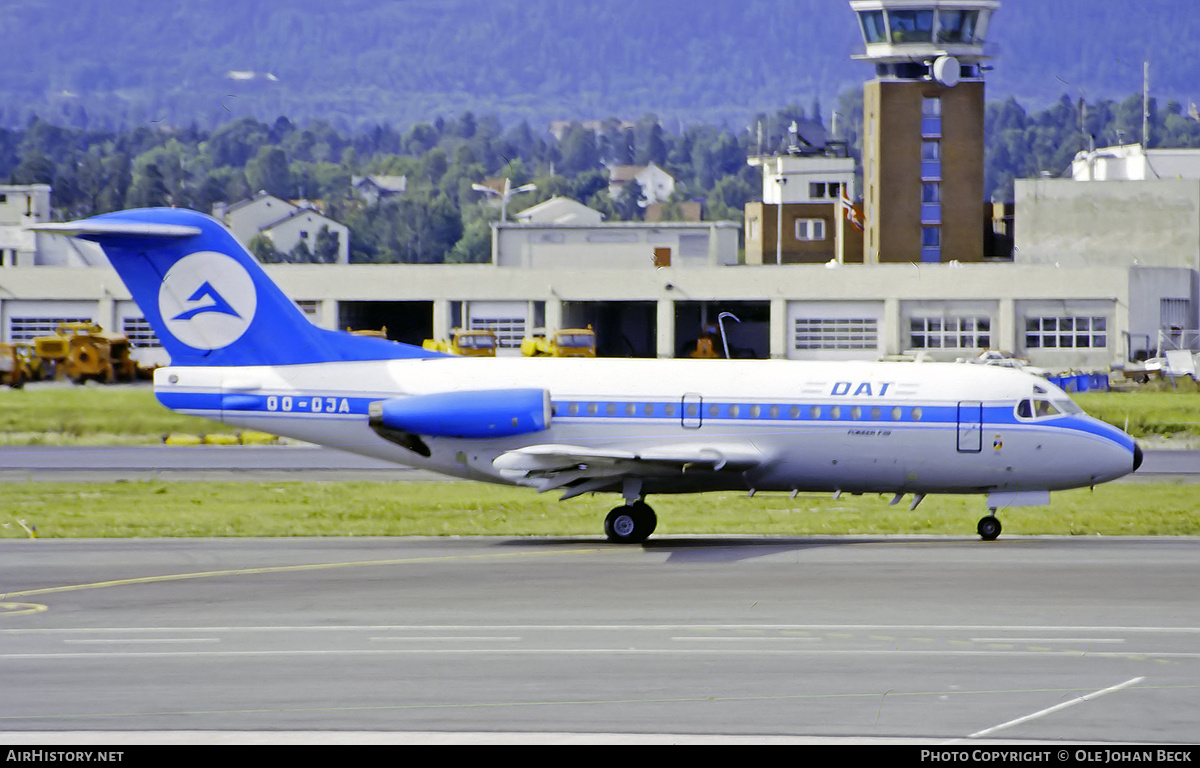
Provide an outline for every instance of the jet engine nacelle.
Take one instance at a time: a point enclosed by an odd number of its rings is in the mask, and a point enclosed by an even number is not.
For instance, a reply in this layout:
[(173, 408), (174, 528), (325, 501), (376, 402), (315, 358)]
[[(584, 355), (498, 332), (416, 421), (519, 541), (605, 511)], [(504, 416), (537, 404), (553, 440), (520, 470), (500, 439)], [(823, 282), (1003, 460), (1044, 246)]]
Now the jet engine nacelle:
[(544, 389), (525, 388), (450, 392), (394, 398), (370, 403), (370, 424), (416, 435), (463, 438), (492, 438), (516, 436), (546, 430), (551, 422), (551, 404), (549, 392)]

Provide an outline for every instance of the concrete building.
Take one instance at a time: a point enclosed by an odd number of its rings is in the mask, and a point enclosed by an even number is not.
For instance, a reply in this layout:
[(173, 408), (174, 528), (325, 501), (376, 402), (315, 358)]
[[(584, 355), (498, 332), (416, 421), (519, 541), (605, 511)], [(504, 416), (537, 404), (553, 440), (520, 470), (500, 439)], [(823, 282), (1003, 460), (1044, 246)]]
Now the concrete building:
[(750, 202), (744, 208), (745, 260), (746, 264), (862, 263), (862, 229), (849, 221), (846, 206), (857, 197), (854, 187), (855, 163), (841, 144), (825, 147), (819, 150), (750, 158), (750, 164), (761, 166), (763, 179), (762, 202)]
[(1090, 271), (1101, 268), (1128, 269), (1134, 292), (1147, 296), (1147, 300), (1130, 307), (1125, 353), (1127, 358), (1155, 356), (1161, 349), (1177, 346), (1200, 350), (1200, 162), (1200, 150), (1147, 150), (1135, 144), (1078, 153), (1072, 164), (1070, 178), (1017, 180), (1015, 184), (1014, 265), (1045, 265), (1080, 274), (1082, 280), (1091, 281)]
[[(740, 322), (727, 324), (731, 347), (748, 356), (800, 359), (870, 359), (920, 351), (943, 361), (977, 355), (982, 349), (1004, 349), (1048, 369), (1102, 369), (1128, 359), (1159, 327), (1159, 309), (1185, 285), (1193, 307), (1197, 272), (1185, 268), (1104, 266), (1067, 268), (1052, 265), (940, 264), (754, 266), (731, 264), (658, 267), (646, 259), (616, 268), (597, 264), (477, 265), (267, 265), (268, 274), (323, 328), (388, 328), (389, 337), (411, 343), (447, 335), (453, 327), (493, 328), (505, 342), (504, 354), (515, 354), (520, 339), (532, 328), (594, 326), (601, 355), (674, 357), (723, 311), (732, 312)], [(111, 268), (10, 267), (1, 272), (0, 321), (5, 339), (26, 338), (63, 320), (91, 320), (151, 344), (142, 315)]]
[(37, 240), (34, 234), (26, 231), (24, 227), (49, 220), (51, 187), (44, 184), (30, 185), (0, 185), (0, 265), (8, 267), (24, 264), (32, 264), (37, 248)]
[(0, 267), (33, 266), (90, 266), (106, 264), (101, 250), (93, 244), (60, 237), (36, 234), (25, 229), (30, 225), (50, 221), (51, 201), (51, 186), (43, 184), (26, 185), (0, 185)]

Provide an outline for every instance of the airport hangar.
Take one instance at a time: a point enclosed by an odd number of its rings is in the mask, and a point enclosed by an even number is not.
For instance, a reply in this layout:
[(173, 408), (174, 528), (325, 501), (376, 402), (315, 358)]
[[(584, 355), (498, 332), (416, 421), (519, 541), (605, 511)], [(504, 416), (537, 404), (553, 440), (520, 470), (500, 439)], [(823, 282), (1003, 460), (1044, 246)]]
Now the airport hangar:
[[(1115, 165), (1113, 154), (1133, 155), (1123, 165), (1145, 164), (1154, 152), (1134, 147), (1103, 150), (1078, 160), (1072, 178), (1017, 181), (1012, 259), (966, 263), (847, 263), (844, 257), (817, 255), (818, 263), (765, 263), (774, 255), (748, 247), (740, 256), (740, 222), (662, 223), (603, 223), (560, 215), (494, 224), (492, 263), (477, 265), (267, 265), (268, 274), (323, 328), (388, 329), (389, 338), (418, 344), (425, 338), (445, 338), (454, 327), (495, 329), (502, 343), (500, 354), (519, 354), (520, 339), (537, 328), (594, 327), (601, 356), (676, 357), (707, 327), (720, 322), (735, 355), (797, 359), (875, 359), (924, 351), (934, 361), (973, 357), (983, 349), (1004, 350), (1051, 370), (1102, 370), (1156, 350), (1161, 331), (1181, 346), (1196, 346), (1200, 284), (1200, 176), (1185, 168), (1173, 178), (1140, 178)], [(61, 320), (91, 320), (126, 335), (154, 361), (157, 342), (117, 276), (91, 245), (19, 229), (47, 219), (49, 189), (0, 188), (0, 329), (6, 342), (48, 333)], [(833, 241), (847, 229), (838, 201), (817, 201), (780, 229), (785, 244), (812, 245), (812, 220), (824, 217), (823, 229)], [(1114, 165), (1109, 177), (1095, 176), (1097, 163)]]

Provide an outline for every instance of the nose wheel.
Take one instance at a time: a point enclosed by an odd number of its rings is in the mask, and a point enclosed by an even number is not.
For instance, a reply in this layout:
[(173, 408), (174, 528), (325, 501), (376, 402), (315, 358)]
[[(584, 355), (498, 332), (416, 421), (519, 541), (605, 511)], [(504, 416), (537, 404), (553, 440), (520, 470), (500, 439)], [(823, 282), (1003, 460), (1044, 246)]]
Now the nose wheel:
[(657, 518), (651, 507), (642, 501), (638, 501), (631, 504), (624, 505), (613, 509), (606, 518), (604, 526), (606, 537), (614, 543), (640, 543), (649, 537), (655, 529), (657, 524)]
[(1002, 526), (998, 518), (995, 517), (995, 511), (991, 510), (988, 515), (982, 518), (977, 525), (977, 531), (980, 537), (986, 541), (993, 541), (1001, 534)]

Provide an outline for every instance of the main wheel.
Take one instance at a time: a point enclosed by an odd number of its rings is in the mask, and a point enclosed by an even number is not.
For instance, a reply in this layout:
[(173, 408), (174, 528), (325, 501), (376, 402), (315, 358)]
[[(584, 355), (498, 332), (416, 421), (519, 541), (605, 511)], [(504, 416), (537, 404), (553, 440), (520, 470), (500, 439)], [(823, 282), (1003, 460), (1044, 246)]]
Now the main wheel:
[(989, 515), (982, 518), (979, 522), (977, 527), (977, 531), (981, 538), (986, 541), (990, 541), (994, 540), (1000, 535), (1002, 528), (1000, 521), (993, 515)]
[(624, 505), (613, 509), (606, 518), (604, 527), (607, 538), (616, 543), (640, 543), (649, 537), (656, 528), (657, 520), (656, 515), (650, 507), (642, 501), (629, 505)]

